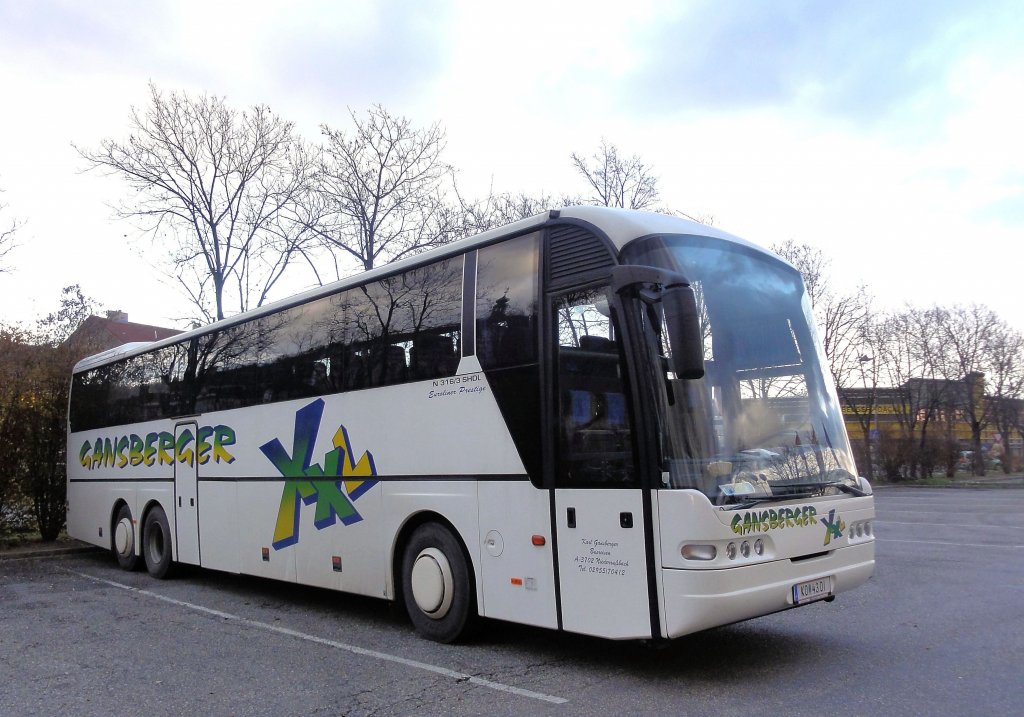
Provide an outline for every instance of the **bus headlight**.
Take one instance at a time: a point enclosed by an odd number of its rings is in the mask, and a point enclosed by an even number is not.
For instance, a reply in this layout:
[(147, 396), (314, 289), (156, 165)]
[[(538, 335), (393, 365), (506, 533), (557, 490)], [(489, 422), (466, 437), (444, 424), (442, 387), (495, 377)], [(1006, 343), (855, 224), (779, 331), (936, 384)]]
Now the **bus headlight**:
[(731, 542), (726, 546), (726, 553), (727, 557), (731, 560), (735, 559), (737, 555), (737, 547), (735, 543)]
[(751, 555), (751, 547), (749, 541), (743, 541), (740, 547), (740, 552), (743, 558), (747, 558)]
[(758, 556), (762, 556), (764, 552), (764, 541), (761, 539), (757, 539), (754, 543), (753, 547), (754, 553)]
[(850, 541), (858, 541), (862, 539), (868, 539), (872, 538), (873, 529), (871, 520), (860, 521), (851, 525), (848, 530), (848, 536)]
[(681, 554), (684, 559), (691, 560), (711, 561), (717, 557), (717, 549), (715, 545), (703, 544), (686, 544), (681, 547)]

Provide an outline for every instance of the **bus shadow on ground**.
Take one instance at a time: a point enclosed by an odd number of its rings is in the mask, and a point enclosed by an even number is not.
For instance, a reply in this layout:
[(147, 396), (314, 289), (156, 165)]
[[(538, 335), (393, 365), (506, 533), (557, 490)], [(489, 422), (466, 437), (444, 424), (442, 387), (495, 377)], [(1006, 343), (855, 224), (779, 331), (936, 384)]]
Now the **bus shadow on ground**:
[[(823, 655), (834, 654), (835, 642), (829, 635), (810, 631), (794, 632), (767, 617), (725, 626), (668, 641), (615, 641), (489, 619), (480, 619), (472, 635), (452, 648), (464, 653), (463, 660), (480, 649), (497, 656), (550, 665), (565, 663), (585, 666), (596, 673), (632, 674), (645, 680), (691, 680), (696, 684), (714, 683), (724, 687), (769, 674), (774, 670), (813, 665)], [(366, 630), (366, 635), (345, 640), (365, 649), (376, 649), (374, 644), (362, 644), (375, 630), (384, 632), (388, 641), (415, 633), (401, 603), (287, 582), (179, 565), (170, 581), (153, 581), (139, 587), (161, 593), (174, 592), (159, 589), (161, 585), (192, 584), (230, 595), (241, 604), (257, 612), (238, 616), (257, 621), (269, 619), (257, 613), (266, 610), (278, 611), (272, 619), (286, 623), (288, 614), (315, 618), (321, 627), (329, 621), (345, 622)], [(114, 567), (110, 554), (81, 556), (98, 567)]]
[(678, 681), (682, 678), (703, 684), (712, 683), (726, 685), (736, 682), (745, 682), (774, 670), (812, 664), (822, 655), (835, 648), (835, 641), (827, 635), (813, 633), (795, 634), (780, 627), (751, 621), (721, 627), (667, 641), (614, 641), (569, 633), (555, 633), (548, 630), (495, 621), (486, 621), (485, 636), (469, 644), (502, 651), (519, 650), (546, 655), (546, 661), (581, 664), (598, 671), (605, 670), (657, 679)]

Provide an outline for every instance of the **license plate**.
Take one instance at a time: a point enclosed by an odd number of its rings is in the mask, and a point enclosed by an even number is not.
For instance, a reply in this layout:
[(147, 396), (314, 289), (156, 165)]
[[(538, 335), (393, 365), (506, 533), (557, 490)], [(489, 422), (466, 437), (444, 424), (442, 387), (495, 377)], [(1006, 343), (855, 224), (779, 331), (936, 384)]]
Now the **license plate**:
[(793, 604), (798, 605), (822, 599), (831, 596), (832, 592), (832, 581), (830, 576), (820, 578), (796, 584), (792, 588)]

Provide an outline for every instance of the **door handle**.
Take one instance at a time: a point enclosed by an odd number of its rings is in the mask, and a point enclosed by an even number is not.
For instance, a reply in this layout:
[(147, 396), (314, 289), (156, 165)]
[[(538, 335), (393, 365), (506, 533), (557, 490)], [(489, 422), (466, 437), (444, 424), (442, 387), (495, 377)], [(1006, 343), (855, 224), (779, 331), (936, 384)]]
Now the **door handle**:
[(631, 512), (620, 512), (620, 528), (628, 529), (633, 527), (633, 517)]
[(567, 507), (567, 526), (570, 528), (576, 528), (576, 512), (574, 507)]

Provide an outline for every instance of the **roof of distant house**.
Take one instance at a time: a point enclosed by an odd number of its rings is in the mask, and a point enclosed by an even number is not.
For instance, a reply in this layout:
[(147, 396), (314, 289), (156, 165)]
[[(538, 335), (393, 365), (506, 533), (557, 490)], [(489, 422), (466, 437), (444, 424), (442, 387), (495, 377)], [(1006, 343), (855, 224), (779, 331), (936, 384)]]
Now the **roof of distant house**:
[(133, 342), (152, 342), (183, 333), (179, 330), (137, 323), (129, 322), (125, 313), (108, 311), (108, 318), (90, 315), (69, 339), (69, 342), (89, 342), (91, 351), (100, 351)]

